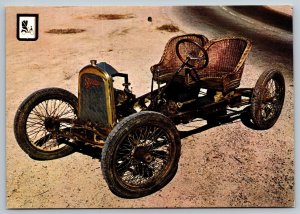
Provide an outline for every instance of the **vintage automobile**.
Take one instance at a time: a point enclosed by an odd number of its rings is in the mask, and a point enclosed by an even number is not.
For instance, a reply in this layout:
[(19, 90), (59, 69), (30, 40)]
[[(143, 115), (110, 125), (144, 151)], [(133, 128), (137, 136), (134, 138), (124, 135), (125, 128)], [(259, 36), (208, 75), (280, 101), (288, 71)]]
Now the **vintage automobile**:
[[(188, 123), (196, 118), (203, 118), (209, 124), (216, 124), (220, 119), (243, 115), (248, 117), (254, 128), (263, 130), (271, 128), (278, 119), (284, 102), (285, 90), (284, 78), (281, 72), (273, 69), (263, 72), (259, 78), (254, 88), (239, 88), (245, 62), (251, 47), (250, 41), (242, 38), (225, 38), (214, 40), (208, 40), (205, 36), (196, 34), (187, 34), (171, 38), (167, 43), (160, 62), (151, 67), (152, 77), (151, 92), (136, 98), (129, 88), (128, 75), (119, 72), (110, 65), (104, 62), (98, 63), (94, 60), (79, 72), (78, 98), (68, 91), (58, 88), (48, 88), (36, 91), (23, 101), (16, 113), (14, 124), (14, 130), (17, 142), (24, 151), (32, 158), (38, 160), (49, 160), (63, 157), (75, 151), (78, 146), (89, 146), (102, 151), (101, 160), (101, 168), (105, 179), (110, 189), (115, 195), (125, 198), (136, 198), (146, 196), (157, 191), (166, 185), (174, 177), (177, 170), (181, 151), (180, 135), (176, 126), (181, 123)], [(116, 89), (112, 81), (117, 78), (123, 78), (124, 89)]]

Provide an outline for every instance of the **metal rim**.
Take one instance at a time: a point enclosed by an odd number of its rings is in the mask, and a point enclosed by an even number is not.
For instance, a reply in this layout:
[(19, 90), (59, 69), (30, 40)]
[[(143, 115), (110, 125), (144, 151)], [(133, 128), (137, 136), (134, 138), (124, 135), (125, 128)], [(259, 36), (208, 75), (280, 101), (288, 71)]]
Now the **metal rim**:
[(48, 99), (50, 100), (45, 100), (37, 104), (30, 112), (27, 118), (26, 123), (26, 133), (28, 141), (36, 148), (43, 151), (55, 151), (62, 148), (66, 145), (58, 142), (56, 138), (52, 133), (59, 129), (61, 130), (70, 128), (70, 124), (64, 123), (59, 123), (55, 121), (60, 118), (69, 118), (74, 119), (77, 117), (75, 113), (75, 109), (70, 104), (65, 101), (56, 99)]
[(154, 125), (146, 125), (142, 126), (138, 126), (130, 130), (130, 132), (120, 140), (113, 157), (113, 170), (117, 180), (121, 185), (132, 188), (145, 188), (150, 187), (159, 182), (162, 177), (166, 176), (172, 164), (174, 156), (175, 148), (174, 142), (171, 138), (166, 130)]

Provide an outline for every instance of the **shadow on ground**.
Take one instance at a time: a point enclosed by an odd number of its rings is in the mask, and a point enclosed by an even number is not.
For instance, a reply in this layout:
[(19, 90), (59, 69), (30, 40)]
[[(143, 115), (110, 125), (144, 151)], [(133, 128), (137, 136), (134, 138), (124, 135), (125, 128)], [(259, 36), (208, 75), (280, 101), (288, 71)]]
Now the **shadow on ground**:
[(246, 111), (242, 113), (242, 114), (231, 117), (227, 116), (229, 117), (218, 118), (215, 118), (213, 123), (209, 123), (207, 124), (196, 128), (188, 131), (182, 131), (178, 132), (180, 133), (181, 140), (182, 139), (195, 134), (208, 130), (212, 128), (230, 123), (232, 123), (238, 120), (239, 120), (247, 127), (251, 129), (257, 130), (257, 129), (251, 120), (248, 111)]

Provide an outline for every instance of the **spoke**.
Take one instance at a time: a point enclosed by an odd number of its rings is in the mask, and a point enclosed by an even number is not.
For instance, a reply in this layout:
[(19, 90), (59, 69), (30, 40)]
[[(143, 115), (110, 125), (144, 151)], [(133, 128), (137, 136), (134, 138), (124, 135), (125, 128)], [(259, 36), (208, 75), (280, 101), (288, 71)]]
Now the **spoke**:
[(31, 130), (27, 132), (27, 134), (29, 138), (35, 140), (33, 139), (37, 139), (36, 138), (43, 129), (43, 127), (39, 127), (34, 131)]
[(148, 130), (147, 131), (147, 127), (141, 127), (139, 130), (139, 137), (138, 137), (141, 142), (142, 138), (144, 141), (148, 138), (145, 137), (145, 133), (146, 134)]
[(270, 91), (269, 88), (266, 88), (263, 94), (263, 102), (267, 102), (269, 99), (270, 101), (271, 93)]
[(52, 116), (53, 102), (53, 100), (50, 100), (48, 104), (48, 108), (47, 108), (49, 112), (49, 116)]
[(160, 150), (152, 150), (151, 153), (154, 157), (165, 160), (166, 158), (167, 160), (168, 154), (168, 153), (164, 151)]
[(34, 136), (34, 138), (41, 132), (43, 128), (42, 127), (38, 127), (37, 130), (33, 131), (31, 131), (31, 130), (27, 132), (28, 137), (31, 138)]
[(128, 141), (130, 142), (132, 146), (134, 146), (138, 144), (138, 140), (135, 135), (131, 133), (131, 134), (127, 136)]
[(53, 103), (53, 107), (51, 112), (51, 116), (54, 117), (55, 117), (55, 114), (57, 110), (57, 105), (58, 101), (56, 100), (55, 100), (51, 103)]
[(49, 114), (49, 116), (52, 116), (53, 100), (48, 100), (47, 105), (47, 110)]
[(145, 140), (149, 139), (149, 137), (153, 131), (154, 127), (149, 127), (145, 126), (144, 128), (143, 126), (143, 131), (144, 129), (143, 134), (143, 139)]
[(46, 109), (46, 113), (48, 116), (52, 116), (50, 115), (48, 110), (49, 110), (48, 106), (49, 102), (49, 100), (47, 100), (45, 101)]
[(132, 150), (132, 147), (128, 141), (125, 141), (120, 147), (121, 150), (125, 150), (128, 151)]
[(42, 103), (39, 103), (35, 108), (37, 109), (38, 107), (38, 111), (41, 112), (45, 112), (45, 109)]
[(130, 155), (131, 149), (130, 148), (126, 148), (124, 147), (123, 149), (118, 151), (117, 155), (117, 159), (119, 160), (123, 160), (125, 157), (125, 159), (129, 157)]
[(161, 129), (156, 128), (154, 132), (153, 130), (153, 132), (148, 138), (152, 140), (152, 141), (156, 141), (163, 133), (163, 130)]
[(266, 85), (263, 95), (262, 104), (260, 107), (261, 111), (261, 115), (265, 121), (269, 120), (275, 117), (277, 113), (280, 108), (281, 107), (277, 105), (280, 105), (281, 90), (279, 86), (277, 81), (273, 79), (270, 79), (268, 83)]
[(35, 133), (37, 132), (35, 131), (41, 130), (39, 129), (43, 128), (43, 126), (38, 126), (40, 127), (36, 127), (32, 129), (27, 131), (28, 134)]
[(132, 145), (135, 145), (134, 141), (131, 134), (130, 133), (127, 137), (127, 141)]
[(60, 116), (65, 115), (66, 110), (70, 107), (67, 105), (65, 105), (62, 111), (62, 113), (58, 114), (57, 117), (62, 117)]
[[(137, 163), (136, 166), (135, 174), (146, 180), (150, 177), (153, 176), (153, 169), (151, 169), (148, 165), (141, 163)], [(140, 179), (141, 183), (142, 183), (142, 181), (144, 180)]]
[(141, 140), (141, 128), (135, 130), (135, 134), (134, 135), (138, 142), (142, 141)]
[(154, 173), (153, 174), (153, 169), (147, 166), (146, 166), (145, 170), (143, 171), (145, 171), (144, 176), (147, 177), (152, 177)]
[(32, 118), (29, 116), (26, 123), (29, 124), (39, 124), (43, 125), (43, 120), (41, 120), (38, 118)]
[(43, 145), (45, 146), (43, 147), (44, 149), (49, 148), (51, 151), (51, 144), (49, 144), (48, 148), (46, 144), (47, 140), (46, 142), (47, 131), (45, 130), (44, 129), (44, 134), (42, 146)]
[(134, 164), (134, 166), (133, 175), (138, 176), (136, 175), (141, 175), (139, 176), (143, 175), (143, 167), (142, 163), (138, 162)]
[(128, 170), (131, 164), (131, 163), (130, 159), (126, 159), (123, 161), (116, 167), (118, 172), (123, 174), (125, 172)]
[[(33, 133), (27, 136), (29, 137), (29, 138), (33, 140), (37, 138), (38, 134), (43, 132), (43, 128), (41, 127), (40, 129)], [(34, 135), (34, 136), (32, 139), (31, 136)]]
[(65, 112), (65, 113), (59, 115), (59, 117), (60, 117), (73, 113), (73, 110), (71, 108), (70, 110)]
[[(63, 102), (60, 100), (55, 100), (59, 102), (58, 106), (54, 109), (53, 114), (53, 116), (58, 116), (56, 115), (55, 115), (57, 111), (60, 107)], [(55, 103), (56, 103), (56, 102), (55, 101)]]
[(52, 133), (48, 134), (38, 140), (34, 142), (35, 145), (40, 146), (41, 146), (46, 142), (52, 138), (52, 134), (50, 134)]
[(31, 114), (35, 115), (36, 116), (40, 119), (43, 120), (46, 116), (41, 113), (35, 108), (36, 109), (33, 109)]
[(42, 106), (47, 116), (51, 116), (48, 114), (47, 106), (47, 102), (48, 100), (45, 101), (40, 103), (40, 106)]
[(168, 143), (169, 143), (167, 139), (163, 138), (163, 140), (153, 142), (151, 145), (151, 149), (156, 149), (166, 145), (168, 145)]
[(35, 122), (27, 121), (26, 126), (28, 128), (30, 128), (36, 126), (43, 126), (44, 125), (41, 121), (37, 122)]

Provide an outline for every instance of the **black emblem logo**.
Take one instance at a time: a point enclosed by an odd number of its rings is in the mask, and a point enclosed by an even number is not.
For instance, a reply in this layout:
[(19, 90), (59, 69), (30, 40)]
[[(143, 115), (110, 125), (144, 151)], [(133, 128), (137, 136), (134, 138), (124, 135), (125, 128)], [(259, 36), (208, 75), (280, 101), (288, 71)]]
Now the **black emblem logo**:
[(36, 41), (38, 38), (38, 14), (17, 14), (17, 39), (21, 41)]

